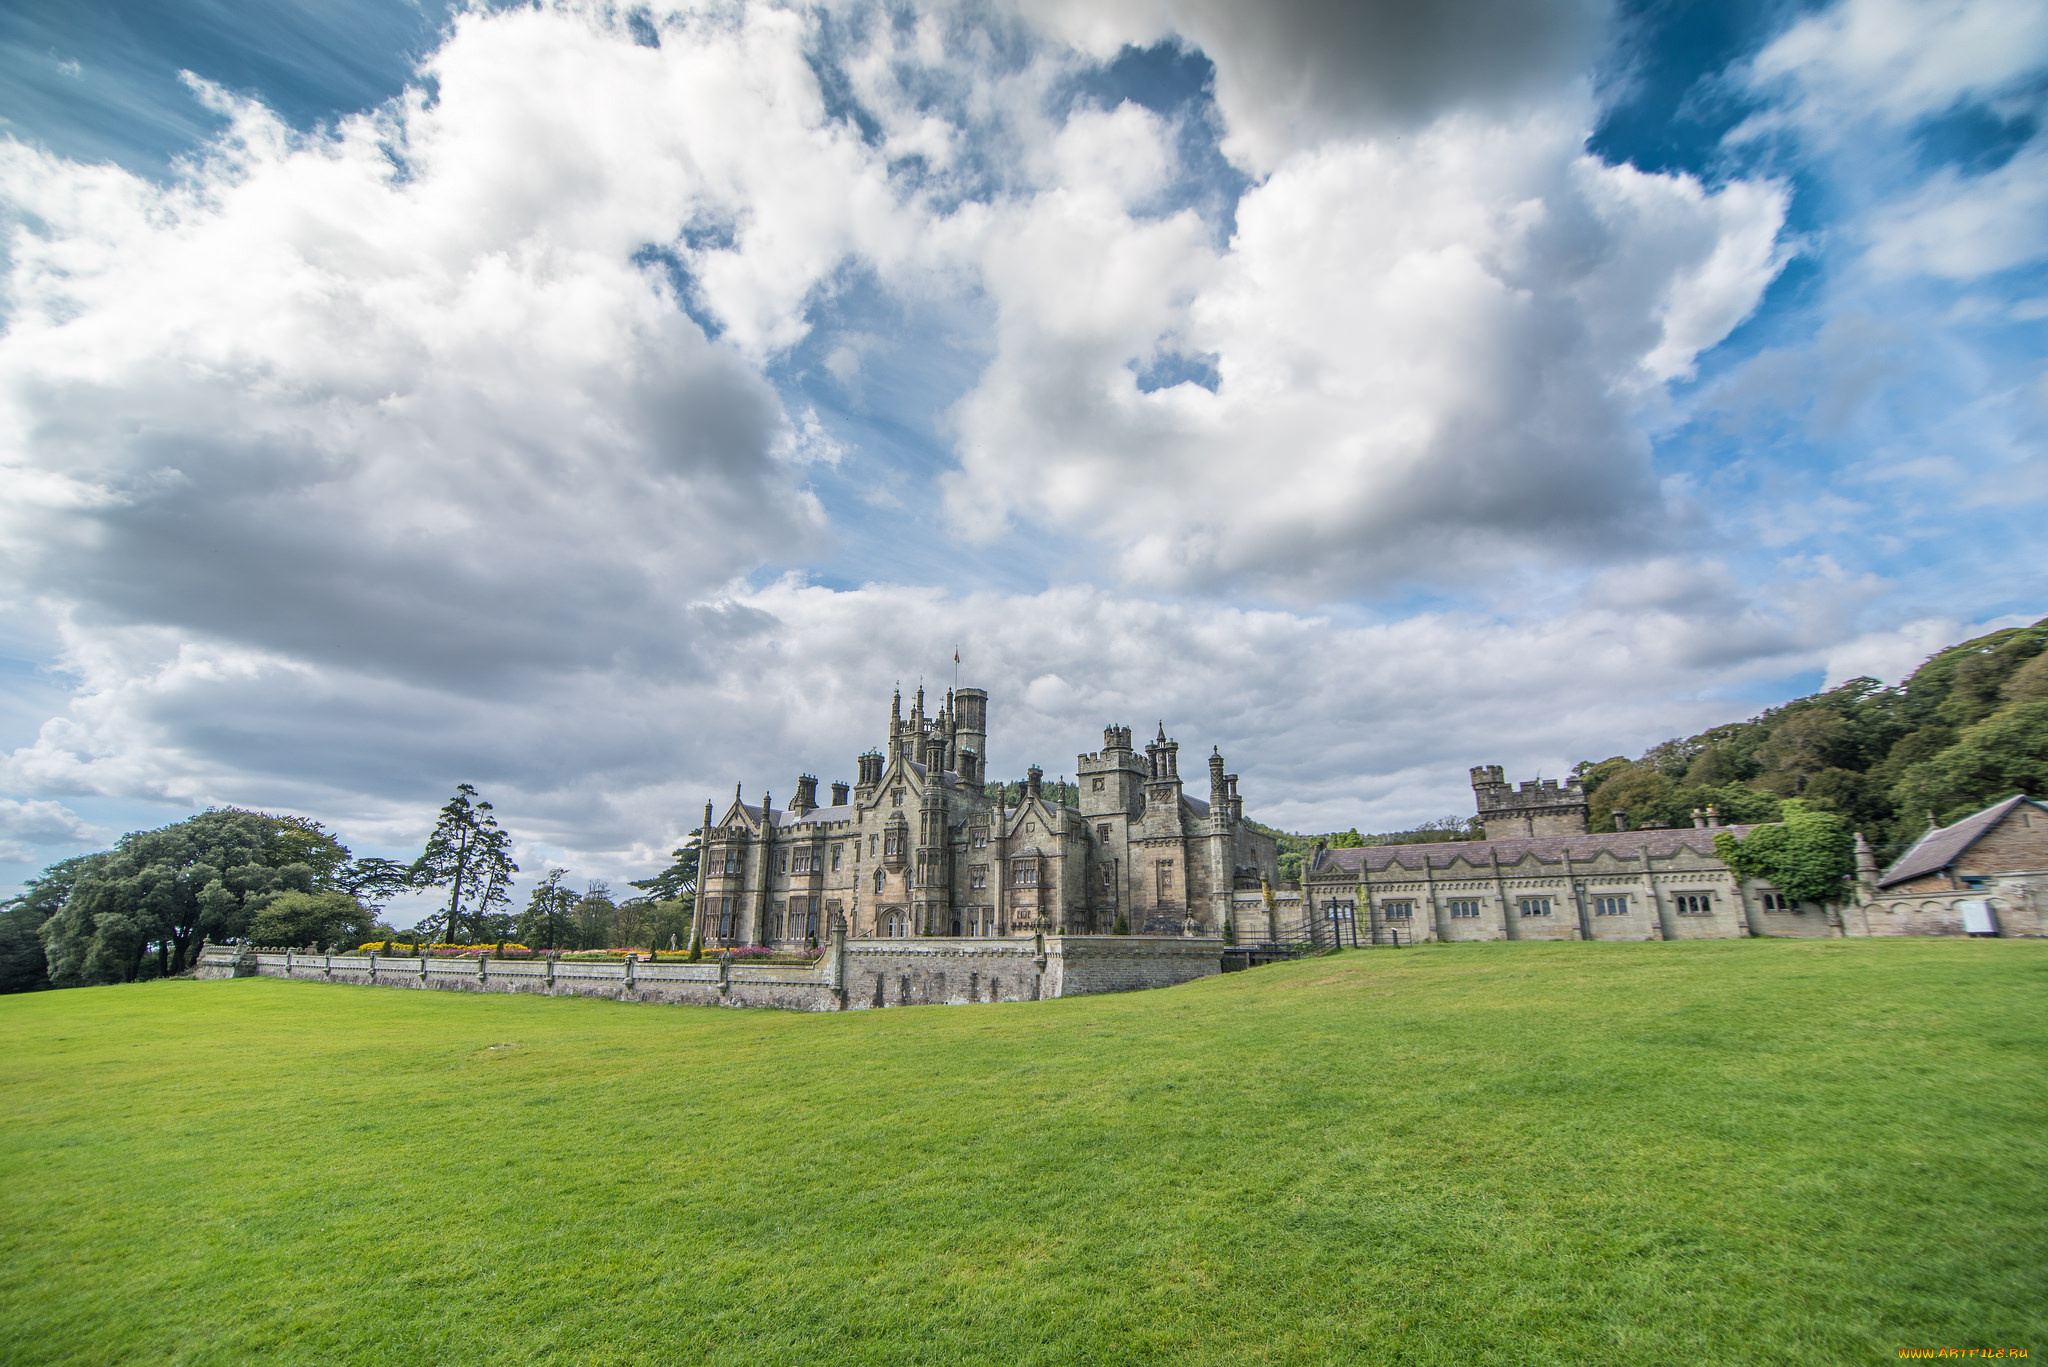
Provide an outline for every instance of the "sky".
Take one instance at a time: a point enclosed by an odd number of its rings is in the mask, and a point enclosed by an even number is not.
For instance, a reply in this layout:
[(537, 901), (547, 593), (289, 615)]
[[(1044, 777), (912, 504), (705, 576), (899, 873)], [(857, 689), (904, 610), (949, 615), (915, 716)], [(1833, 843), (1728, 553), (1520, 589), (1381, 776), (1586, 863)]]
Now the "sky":
[(2047, 613), (2048, 11), (2035, 0), (1726, 2), (1058, 0), (666, 4), (16, 0), (0, 24), (0, 888), (133, 830), (223, 804), (314, 816), (361, 853), (410, 858), (458, 781), (492, 799), (528, 876), (645, 877), (736, 785), (786, 801), (800, 772), (844, 780), (882, 735), (891, 688), (988, 688), (992, 774), (1063, 773), (1115, 722), (1222, 749), (1254, 818), (1291, 830), (1387, 830), (1470, 809), (1470, 765), (1552, 777), (1863, 674), (1896, 683), (1934, 649)]

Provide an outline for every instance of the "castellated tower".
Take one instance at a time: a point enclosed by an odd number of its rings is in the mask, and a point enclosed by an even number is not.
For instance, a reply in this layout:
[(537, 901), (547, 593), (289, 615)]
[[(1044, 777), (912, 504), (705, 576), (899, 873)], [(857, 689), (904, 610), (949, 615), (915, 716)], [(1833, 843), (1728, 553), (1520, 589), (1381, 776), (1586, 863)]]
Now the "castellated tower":
[(1105, 728), (1103, 746), (1100, 754), (1083, 754), (1078, 757), (1079, 807), (1084, 816), (1093, 817), (1111, 814), (1135, 815), (1141, 808), (1142, 785), (1149, 771), (1147, 763), (1133, 753), (1133, 728), (1113, 724)]
[(986, 755), (987, 733), (987, 692), (978, 688), (960, 688), (954, 693), (956, 769), (963, 782), (979, 787), (987, 782)]
[(1562, 786), (1555, 780), (1525, 781), (1517, 788), (1505, 781), (1502, 765), (1474, 766), (1470, 771), (1478, 815), (1484, 823), (1487, 839), (1583, 834), (1588, 830), (1588, 800), (1576, 776), (1567, 779)]

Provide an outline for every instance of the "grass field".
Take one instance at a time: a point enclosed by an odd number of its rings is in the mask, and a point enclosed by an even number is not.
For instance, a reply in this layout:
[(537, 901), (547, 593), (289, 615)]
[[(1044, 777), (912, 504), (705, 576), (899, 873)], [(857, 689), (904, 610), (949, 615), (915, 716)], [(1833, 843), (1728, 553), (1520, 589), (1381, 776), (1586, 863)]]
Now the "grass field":
[(1895, 1361), (1903, 1348), (2048, 1346), (2048, 943), (2004, 941), (1740, 941), (1649, 945), (1477, 945), (1347, 953), (1148, 993), (1038, 1003), (814, 1016), (242, 980), (79, 990), (2, 998), (0, 1362), (379, 1362), (1796, 1364)]

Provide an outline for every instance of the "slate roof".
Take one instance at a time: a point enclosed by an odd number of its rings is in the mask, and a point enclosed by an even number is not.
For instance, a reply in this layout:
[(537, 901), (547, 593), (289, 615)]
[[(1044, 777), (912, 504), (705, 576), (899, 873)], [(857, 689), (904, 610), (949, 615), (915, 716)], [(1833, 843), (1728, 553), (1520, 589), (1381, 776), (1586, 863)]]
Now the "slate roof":
[(2016, 795), (1946, 827), (1937, 827), (1926, 833), (1879, 878), (1877, 885), (1880, 889), (1931, 873), (1939, 872), (1955, 864), (1972, 844), (1995, 827), (2021, 803), (2040, 806), (2024, 795)]
[[(941, 771), (941, 787), (950, 788), (958, 787), (960, 781), (957, 773), (953, 771)], [(927, 766), (920, 761), (905, 759), (904, 764), (922, 780), (927, 777)]]
[(1362, 865), (1377, 874), (1398, 862), (1405, 870), (1420, 871), (1426, 861), (1431, 868), (1446, 869), (1460, 861), (1485, 866), (1496, 852), (1502, 866), (1513, 865), (1532, 853), (1540, 863), (1561, 863), (1567, 851), (1573, 860), (1589, 862), (1602, 853), (1637, 861), (1645, 850), (1654, 858), (1669, 858), (1685, 848), (1710, 858), (1715, 857), (1713, 836), (1723, 830), (1739, 839), (1755, 828), (1748, 825), (1731, 825), (1718, 828), (1679, 828), (1366, 847), (1322, 850), (1308, 877), (1312, 878), (1347, 873), (1355, 877)]

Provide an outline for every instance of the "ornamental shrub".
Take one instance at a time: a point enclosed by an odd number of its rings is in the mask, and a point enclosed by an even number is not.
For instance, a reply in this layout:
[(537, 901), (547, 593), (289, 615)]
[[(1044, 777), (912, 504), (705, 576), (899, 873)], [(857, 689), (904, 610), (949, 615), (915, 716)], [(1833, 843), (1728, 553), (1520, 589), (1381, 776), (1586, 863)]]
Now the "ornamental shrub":
[(1758, 827), (1739, 840), (1725, 830), (1715, 832), (1715, 852), (1739, 875), (1766, 880), (1793, 901), (1840, 902), (1844, 895), (1844, 882), (1854, 871), (1854, 839), (1846, 819), (1833, 813), (1810, 810), (1802, 800), (1788, 799), (1784, 803), (1782, 821)]

